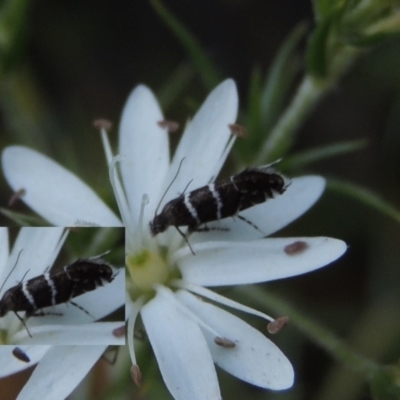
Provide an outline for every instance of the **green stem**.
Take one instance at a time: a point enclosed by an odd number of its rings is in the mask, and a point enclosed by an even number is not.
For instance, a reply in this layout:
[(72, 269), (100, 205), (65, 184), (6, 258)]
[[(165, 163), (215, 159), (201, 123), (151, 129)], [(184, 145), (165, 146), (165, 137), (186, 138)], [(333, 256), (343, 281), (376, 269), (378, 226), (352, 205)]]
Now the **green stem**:
[(313, 110), (318, 101), (334, 87), (342, 76), (362, 52), (360, 50), (349, 46), (345, 46), (339, 49), (336, 55), (332, 59), (329, 76), (323, 80), (315, 78), (308, 74), (305, 75), (300, 85), (291, 102), (270, 133), (256, 160), (256, 165), (276, 160), (288, 152), (294, 142), (296, 132)]
[(322, 96), (326, 93), (330, 86), (325, 84), (319, 83), (308, 74), (303, 80), (295, 96), (286, 111), (278, 121), (268, 138), (259, 154), (256, 164), (261, 164), (266, 161), (272, 161), (286, 153), (293, 143), (295, 138), (295, 130), (299, 127), (312, 111), (314, 106)]
[(300, 312), (278, 296), (265, 291), (260, 288), (254, 286), (250, 289), (245, 287), (238, 287), (233, 290), (239, 294), (246, 297), (248, 300), (262, 308), (266, 304), (278, 314), (281, 315), (289, 316), (291, 324), (295, 326), (304, 334), (310, 338), (313, 342), (317, 343), (336, 359), (355, 371), (363, 375), (368, 379), (375, 375), (379, 369), (379, 365), (356, 352), (331, 332), (313, 321), (302, 312)]

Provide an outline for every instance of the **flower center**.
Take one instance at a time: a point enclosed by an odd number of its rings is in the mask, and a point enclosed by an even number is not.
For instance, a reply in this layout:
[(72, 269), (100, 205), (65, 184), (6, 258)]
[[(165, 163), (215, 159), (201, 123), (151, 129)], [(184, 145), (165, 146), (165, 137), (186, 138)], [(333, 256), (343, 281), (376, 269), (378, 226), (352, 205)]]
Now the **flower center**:
[(131, 276), (134, 284), (139, 290), (146, 291), (153, 290), (155, 284), (164, 284), (168, 278), (169, 274), (169, 270), (165, 260), (156, 253), (144, 248), (142, 248), (138, 253), (132, 254), (128, 254), (126, 257), (126, 265)]

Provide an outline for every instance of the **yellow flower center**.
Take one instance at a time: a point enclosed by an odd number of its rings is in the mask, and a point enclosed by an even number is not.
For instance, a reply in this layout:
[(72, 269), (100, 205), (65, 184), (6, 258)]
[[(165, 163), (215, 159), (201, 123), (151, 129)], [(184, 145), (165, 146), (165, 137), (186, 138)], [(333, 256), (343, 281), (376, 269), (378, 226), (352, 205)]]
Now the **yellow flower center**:
[(148, 291), (153, 289), (155, 284), (164, 284), (168, 278), (169, 274), (169, 269), (164, 259), (159, 254), (152, 252), (145, 248), (135, 254), (126, 255), (126, 265), (136, 288), (143, 291)]

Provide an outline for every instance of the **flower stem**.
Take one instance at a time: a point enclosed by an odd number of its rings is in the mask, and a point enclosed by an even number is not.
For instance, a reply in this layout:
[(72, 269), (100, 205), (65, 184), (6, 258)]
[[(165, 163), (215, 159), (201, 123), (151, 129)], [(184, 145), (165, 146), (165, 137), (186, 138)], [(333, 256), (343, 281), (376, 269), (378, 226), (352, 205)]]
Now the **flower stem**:
[(302, 312), (301, 313), (278, 296), (265, 291), (260, 288), (253, 286), (251, 290), (239, 287), (235, 288), (235, 292), (255, 303), (259, 306), (264, 307), (265, 303), (280, 315), (287, 315), (290, 319), (290, 323), (297, 327), (301, 332), (310, 338), (313, 342), (317, 343), (336, 359), (355, 371), (361, 374), (367, 379), (369, 379), (376, 374), (380, 367), (379, 365), (360, 354), (355, 351), (327, 329), (316, 323)]
[(313, 109), (314, 106), (317, 102), (328, 89), (326, 84), (319, 83), (307, 74), (300, 85), (298, 90), (291, 103), (279, 120), (269, 135), (265, 143), (258, 156), (256, 165), (264, 163), (266, 161), (271, 161), (280, 157), (280, 155), (285, 154), (294, 142), (296, 129), (300, 126)]
[(309, 74), (305, 75), (291, 102), (269, 134), (265, 143), (258, 155), (256, 165), (274, 161), (287, 153), (296, 139), (295, 135), (297, 130), (302, 124), (313, 110), (318, 101), (334, 87), (342, 76), (362, 52), (358, 49), (347, 46), (343, 46), (333, 58), (330, 67), (329, 75), (323, 79), (319, 79), (314, 77)]

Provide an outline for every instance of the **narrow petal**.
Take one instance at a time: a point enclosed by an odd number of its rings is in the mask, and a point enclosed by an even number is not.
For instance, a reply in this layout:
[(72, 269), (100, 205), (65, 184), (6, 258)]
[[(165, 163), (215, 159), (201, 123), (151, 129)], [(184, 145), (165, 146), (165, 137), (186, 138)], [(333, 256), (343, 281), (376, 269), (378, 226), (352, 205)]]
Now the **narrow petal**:
[(146, 193), (150, 198), (151, 203), (145, 210), (145, 222), (152, 218), (160, 196), (160, 190), (169, 166), (169, 141), (168, 132), (157, 124), (164, 119), (157, 100), (149, 88), (143, 85), (139, 85), (131, 93), (126, 103), (122, 114), (119, 137), (119, 151), (123, 158), (121, 165), (121, 171), (124, 185), (129, 201), (132, 217), (138, 219), (143, 194)]
[(2, 345), (0, 348), (0, 358), (2, 361), (0, 364), (0, 378), (2, 378), (23, 370), (34, 365), (39, 362), (44, 355), (51, 346), (39, 345), (19, 345), (22, 351), (27, 355), (30, 360), (29, 362), (25, 362), (18, 359), (12, 353), (16, 346), (14, 345)]
[(121, 222), (114, 214), (92, 190), (76, 176), (49, 158), (31, 149), (21, 146), (9, 146), (2, 153), (2, 164), (5, 177), (14, 191), (24, 189), (25, 193), (22, 199), (27, 204), (36, 212), (52, 224), (58, 226), (98, 225), (103, 226), (121, 226)]
[(52, 346), (47, 352), (32, 374), (29, 380), (20, 393), (17, 400), (29, 400), (36, 399), (45, 400), (64, 399), (69, 395), (87, 374), (105, 350), (107, 346)]
[(175, 304), (165, 297), (158, 295), (143, 307), (141, 313), (144, 324), (159, 365), (165, 383), (175, 400), (212, 400), (221, 399), (217, 378), (212, 359), (203, 335), (198, 325), (185, 315)]
[(178, 265), (184, 279), (194, 284), (206, 286), (236, 285), (270, 281), (303, 274), (325, 266), (340, 257), (346, 250), (346, 245), (342, 240), (324, 237), (306, 238), (273, 238), (248, 242), (218, 242), (197, 244), (194, 248), (196, 253), (194, 257), (186, 247), (181, 250), (182, 255), (187, 254), (178, 260)]
[(187, 306), (216, 329), (224, 333), (224, 338), (236, 343), (234, 348), (226, 348), (215, 344), (214, 338), (209, 331), (203, 330), (203, 332), (215, 363), (231, 374), (251, 384), (264, 388), (276, 390), (281, 390), (289, 388), (293, 385), (294, 377), (293, 367), (290, 362), (277, 346), (258, 331), (240, 319), (225, 311), (215, 306), (200, 300), (189, 292), (179, 291), (176, 295)]
[(25, 343), (41, 345), (45, 344), (50, 345), (125, 345), (125, 338), (117, 337), (113, 335), (113, 331), (121, 326), (125, 322), (99, 322), (87, 324), (66, 326), (67, 325), (41, 325), (34, 328), (30, 328), (31, 338), (22, 331), (15, 335), (13, 339), (14, 343)]
[(184, 160), (180, 171), (167, 194), (164, 203), (182, 193), (190, 181), (189, 191), (197, 188), (209, 183), (211, 179), (216, 177), (219, 172), (216, 168), (221, 166), (221, 157), (227, 155), (224, 151), (231, 137), (231, 132), (228, 125), (234, 123), (237, 117), (238, 103), (238, 98), (236, 86), (232, 79), (228, 79), (223, 82), (214, 89), (209, 95), (193, 119), (188, 125), (175, 153), (169, 173), (164, 184), (165, 187), (171, 183), (178, 170), (179, 164)]
[(238, 218), (228, 218), (212, 223), (206, 225), (211, 228), (219, 228), (223, 227), (227, 231), (213, 230), (206, 232), (193, 234), (191, 238), (193, 242), (220, 240), (249, 240), (258, 239), (272, 234), (281, 229), (295, 220), (312, 207), (322, 194), (325, 187), (325, 181), (322, 177), (316, 176), (303, 176), (305, 177), (294, 178), (286, 191), (282, 194), (261, 204), (240, 212), (241, 215), (253, 224), (255, 224), (258, 229), (242, 220)]

